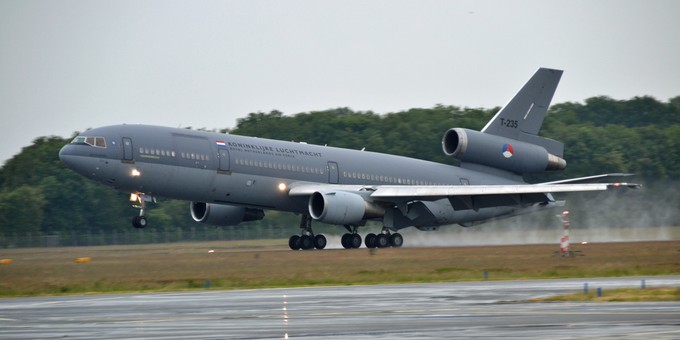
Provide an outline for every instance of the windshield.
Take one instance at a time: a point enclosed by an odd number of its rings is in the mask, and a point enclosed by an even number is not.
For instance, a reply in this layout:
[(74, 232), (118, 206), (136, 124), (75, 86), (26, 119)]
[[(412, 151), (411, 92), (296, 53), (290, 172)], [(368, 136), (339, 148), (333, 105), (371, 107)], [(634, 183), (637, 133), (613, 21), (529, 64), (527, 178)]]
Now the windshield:
[(72, 140), (71, 144), (84, 144), (96, 147), (106, 148), (106, 139), (103, 137), (95, 137), (81, 136), (77, 136)]

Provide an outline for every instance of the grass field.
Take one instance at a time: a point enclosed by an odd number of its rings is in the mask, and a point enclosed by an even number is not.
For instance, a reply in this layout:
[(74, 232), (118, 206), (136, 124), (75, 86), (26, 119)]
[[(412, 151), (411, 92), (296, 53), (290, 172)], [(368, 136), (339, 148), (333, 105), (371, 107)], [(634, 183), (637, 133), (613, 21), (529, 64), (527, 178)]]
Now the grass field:
[[(680, 275), (680, 241), (635, 242), (627, 243), (592, 243), (574, 246), (575, 256), (566, 258), (556, 255), (557, 245), (487, 246), (349, 250), (331, 249), (320, 251), (292, 251), (287, 249), (287, 240), (262, 240), (196, 243), (180, 243), (145, 245), (55, 248), (0, 249), (0, 259), (11, 259), (12, 263), (0, 265), (0, 297), (113, 292), (168, 291), (204, 289), (208, 280), (212, 289), (223, 289), (388, 283), (473, 281), (483, 280), (485, 271), (489, 280), (629, 276)], [(76, 263), (75, 258), (91, 257), (90, 262)]]

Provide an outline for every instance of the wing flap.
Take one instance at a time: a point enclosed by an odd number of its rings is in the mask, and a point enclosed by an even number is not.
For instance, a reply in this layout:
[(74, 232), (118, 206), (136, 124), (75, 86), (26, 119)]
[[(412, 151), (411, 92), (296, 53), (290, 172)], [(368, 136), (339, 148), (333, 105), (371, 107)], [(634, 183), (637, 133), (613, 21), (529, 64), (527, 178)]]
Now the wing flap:
[(501, 206), (517, 206), (515, 205), (525, 206), (537, 203), (549, 202), (554, 200), (545, 193), (529, 193), (527, 194), (509, 194), (487, 195), (452, 196), (449, 196), (448, 199), (455, 211), (456, 210), (464, 210), (471, 209), (477, 211), (482, 208), (496, 207)]
[(603, 174), (584, 177), (574, 178), (549, 182), (541, 183), (539, 184), (565, 184), (570, 183), (568, 184), (579, 183), (590, 183), (607, 178), (618, 177), (626, 177), (633, 176), (633, 173), (609, 173), (607, 174)]

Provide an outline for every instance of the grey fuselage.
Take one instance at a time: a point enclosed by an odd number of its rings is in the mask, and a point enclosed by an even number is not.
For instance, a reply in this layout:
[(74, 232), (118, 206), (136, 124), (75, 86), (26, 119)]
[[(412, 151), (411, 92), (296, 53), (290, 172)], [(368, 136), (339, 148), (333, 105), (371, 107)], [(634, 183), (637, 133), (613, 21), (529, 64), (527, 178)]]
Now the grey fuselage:
[[(106, 147), (74, 143), (64, 146), (60, 152), (60, 158), (70, 168), (87, 177), (124, 191), (183, 200), (303, 213), (307, 213), (307, 197), (289, 197), (280, 187), (298, 183), (369, 185), (439, 185), (524, 184), (520, 177), (498, 175), (416, 159), (379, 153), (234, 135), (146, 125), (115, 125), (88, 130), (79, 136), (104, 138)], [(458, 223), (506, 214), (513, 209), (505, 207), (475, 211), (460, 212), (458, 218), (448, 218), (438, 222)], [(451, 206), (446, 202), (442, 206)]]

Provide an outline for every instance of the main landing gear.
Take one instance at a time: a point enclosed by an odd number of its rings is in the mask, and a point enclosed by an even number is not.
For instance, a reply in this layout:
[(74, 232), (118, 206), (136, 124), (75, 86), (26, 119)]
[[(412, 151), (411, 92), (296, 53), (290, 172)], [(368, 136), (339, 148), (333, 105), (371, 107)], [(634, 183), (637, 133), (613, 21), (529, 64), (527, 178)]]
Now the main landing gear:
[[(397, 233), (391, 233), (389, 229), (384, 227), (378, 235), (371, 233), (367, 234), (364, 241), (357, 231), (357, 226), (345, 225), (343, 226), (349, 231), (343, 235), (341, 239), (342, 246), (346, 249), (353, 249), (360, 248), (363, 240), (367, 248), (383, 248), (392, 247), (397, 248), (403, 246), (403, 238), (401, 234)], [(293, 250), (297, 250), (324, 249), (327, 244), (327, 240), (325, 236), (320, 234), (314, 235), (311, 225), (312, 220), (309, 215), (303, 215), (300, 222), (301, 236), (295, 235), (291, 236), (289, 240), (289, 247)]]
[(311, 225), (312, 218), (308, 215), (302, 215), (300, 224), (301, 232), (301, 236), (295, 235), (291, 236), (289, 240), (289, 247), (293, 250), (308, 250), (316, 248), (317, 249), (324, 249), (327, 244), (327, 240), (325, 236), (320, 234), (314, 235)]
[(345, 225), (344, 227), (350, 232), (345, 234), (341, 237), (341, 245), (346, 249), (358, 248), (361, 246), (362, 242), (361, 236), (358, 234), (356, 226)]
[[(377, 234), (370, 233), (365, 236), (364, 242), (367, 248), (382, 248), (393, 247), (397, 248), (403, 246), (403, 238), (401, 234), (397, 233), (391, 234), (388, 228), (384, 227), (380, 233), (376, 235)], [(359, 248), (362, 243), (361, 237), (357, 232), (356, 226), (344, 226), (350, 232), (343, 235), (341, 241), (342, 244), (345, 249)]]
[(377, 235), (372, 233), (367, 234), (365, 238), (365, 243), (367, 248), (383, 248), (392, 247), (397, 248), (403, 246), (403, 236), (398, 233), (391, 234), (388, 228), (383, 228), (381, 232)]

